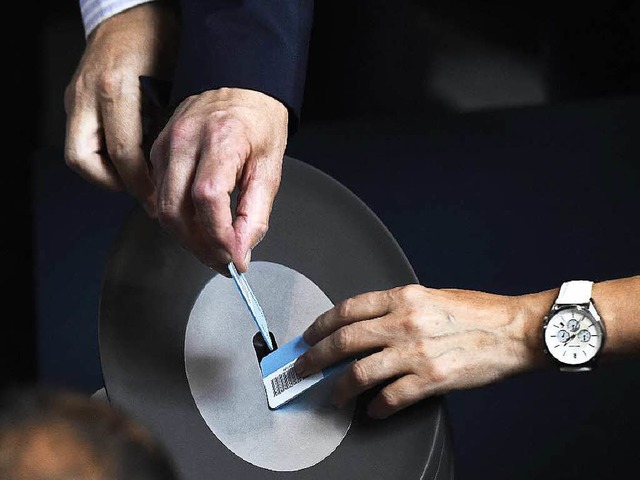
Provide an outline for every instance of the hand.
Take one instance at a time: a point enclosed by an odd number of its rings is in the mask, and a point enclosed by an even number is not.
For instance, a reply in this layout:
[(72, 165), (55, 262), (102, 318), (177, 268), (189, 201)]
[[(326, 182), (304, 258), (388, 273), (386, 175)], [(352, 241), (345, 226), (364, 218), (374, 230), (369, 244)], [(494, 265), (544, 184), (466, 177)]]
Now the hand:
[(367, 293), (349, 299), (322, 314), (304, 333), (304, 341), (314, 346), (297, 360), (295, 367), (297, 373), (307, 377), (343, 359), (358, 358), (337, 381), (333, 395), (333, 403), (340, 408), (357, 395), (377, 385), (388, 382), (368, 404), (368, 414), (375, 418), (384, 418), (428, 396), (485, 385), (529, 368), (539, 361), (536, 350), (544, 351), (528, 333), (520, 297), (509, 297), (467, 290), (434, 290), (415, 284), (390, 290)]
[[(280, 184), (283, 158), (287, 140), (288, 110), (280, 102), (269, 96), (256, 91), (233, 88), (220, 88), (189, 97), (180, 104), (152, 146), (151, 159), (158, 192), (158, 214), (161, 225), (171, 232), (204, 263), (222, 274), (229, 275), (227, 265), (232, 259), (239, 271), (244, 272), (248, 267), (251, 251), (267, 232), (272, 205)], [(238, 195), (234, 219), (231, 209), (231, 194), (237, 189)]]
[(85, 50), (73, 76), (66, 88), (64, 100), (67, 117), (65, 148), (65, 159), (68, 166), (89, 181), (111, 190), (126, 190), (139, 200), (151, 216), (156, 215), (154, 186), (142, 148), (141, 94), (139, 76), (144, 75), (160, 78), (167, 77), (173, 69), (178, 43), (178, 21), (175, 13), (165, 6), (152, 2), (128, 9), (102, 22), (89, 36)]

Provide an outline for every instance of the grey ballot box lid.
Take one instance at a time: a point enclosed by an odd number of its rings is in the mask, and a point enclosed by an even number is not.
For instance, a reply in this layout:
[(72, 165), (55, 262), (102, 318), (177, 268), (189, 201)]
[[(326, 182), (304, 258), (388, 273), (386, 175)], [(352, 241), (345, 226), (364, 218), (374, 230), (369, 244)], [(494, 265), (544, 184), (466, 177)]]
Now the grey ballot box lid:
[[(134, 208), (125, 221), (109, 255), (101, 293), (99, 315), (99, 346), (106, 391), (112, 404), (124, 410), (152, 430), (166, 446), (183, 480), (198, 480), (206, 478), (265, 479), (446, 479), (453, 478), (453, 458), (449, 423), (442, 399), (438, 397), (427, 399), (384, 420), (370, 420), (365, 413), (366, 402), (375, 391), (368, 392), (358, 399), (350, 428), (339, 446), (326, 458), (313, 466), (297, 471), (279, 472), (258, 467), (233, 454), (207, 426), (193, 400), (185, 373), (185, 333), (190, 311), (200, 291), (217, 274), (198, 260), (140, 209)], [(272, 212), (269, 233), (253, 252), (251, 260), (273, 262), (294, 269), (313, 281), (334, 304), (359, 293), (390, 288), (416, 282), (417, 278), (403, 251), (380, 219), (354, 194), (330, 176), (300, 160), (285, 156), (281, 185)]]

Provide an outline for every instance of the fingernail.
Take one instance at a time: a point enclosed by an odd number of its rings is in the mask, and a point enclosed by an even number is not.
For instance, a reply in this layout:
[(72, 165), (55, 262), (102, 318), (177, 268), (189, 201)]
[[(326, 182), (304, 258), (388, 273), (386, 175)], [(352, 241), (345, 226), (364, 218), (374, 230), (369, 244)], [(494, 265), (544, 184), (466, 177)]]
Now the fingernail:
[(297, 375), (301, 377), (304, 377), (305, 369), (305, 363), (304, 359), (302, 357), (298, 358), (294, 365), (294, 368)]
[(245, 257), (245, 263), (248, 269), (249, 264), (251, 260), (251, 255), (252, 251), (250, 250), (249, 249)]

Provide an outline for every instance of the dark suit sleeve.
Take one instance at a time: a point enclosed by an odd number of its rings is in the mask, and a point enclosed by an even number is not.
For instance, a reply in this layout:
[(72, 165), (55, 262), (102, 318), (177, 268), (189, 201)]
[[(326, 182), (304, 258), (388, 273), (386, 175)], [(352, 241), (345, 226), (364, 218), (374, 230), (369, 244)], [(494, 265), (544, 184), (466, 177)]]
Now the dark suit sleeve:
[(313, 16), (313, 0), (181, 0), (182, 30), (180, 48), (171, 97), (171, 104), (175, 106), (187, 97), (208, 90), (224, 87), (232, 87), (256, 90), (274, 97), (289, 109), (289, 133), (296, 130), (300, 118), (307, 64), (309, 41)]

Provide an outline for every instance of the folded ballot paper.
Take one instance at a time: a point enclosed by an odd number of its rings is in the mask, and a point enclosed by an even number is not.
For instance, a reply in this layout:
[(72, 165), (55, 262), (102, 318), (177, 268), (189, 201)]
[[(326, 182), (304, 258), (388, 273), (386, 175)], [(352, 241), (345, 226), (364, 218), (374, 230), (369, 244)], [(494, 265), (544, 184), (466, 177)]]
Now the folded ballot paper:
[(311, 347), (303, 340), (302, 336), (298, 336), (288, 343), (280, 347), (263, 358), (260, 362), (263, 382), (267, 397), (269, 408), (276, 409), (287, 403), (323, 380), (345, 368), (351, 361), (345, 361), (341, 362), (313, 375), (303, 378), (299, 377), (293, 368), (296, 359)]

